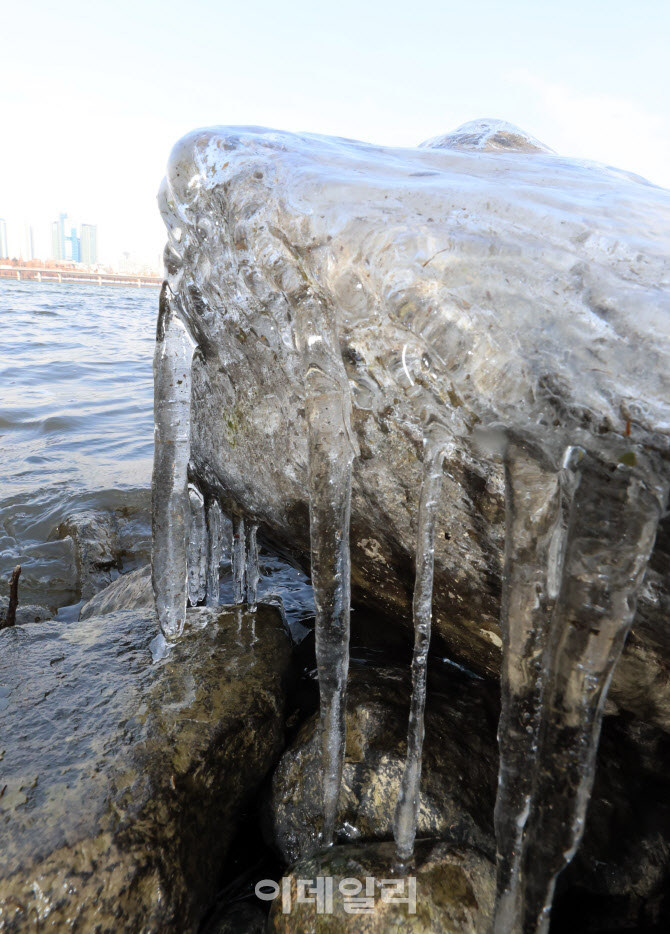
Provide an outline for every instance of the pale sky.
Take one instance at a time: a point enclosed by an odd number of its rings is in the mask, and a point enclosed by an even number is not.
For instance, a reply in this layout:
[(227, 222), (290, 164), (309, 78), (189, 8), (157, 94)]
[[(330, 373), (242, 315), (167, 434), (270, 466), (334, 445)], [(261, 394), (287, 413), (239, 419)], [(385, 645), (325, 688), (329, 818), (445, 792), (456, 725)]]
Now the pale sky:
[(64, 210), (80, 222), (97, 223), (102, 260), (114, 262), (123, 249), (155, 262), (165, 238), (154, 200), (171, 147), (181, 135), (197, 127), (218, 124), (252, 124), (351, 137), (382, 144), (411, 146), (474, 118), (495, 117), (514, 122), (562, 154), (597, 160), (638, 173), (670, 189), (670, 1), (564, 0), (549, 3), (538, 0), (417, 0), (395, 3), (391, 0), (255, 0), (112, 0), (25, 0), (5, 5), (0, 23), (0, 217), (33, 222), (40, 254), (49, 255), (49, 222)]

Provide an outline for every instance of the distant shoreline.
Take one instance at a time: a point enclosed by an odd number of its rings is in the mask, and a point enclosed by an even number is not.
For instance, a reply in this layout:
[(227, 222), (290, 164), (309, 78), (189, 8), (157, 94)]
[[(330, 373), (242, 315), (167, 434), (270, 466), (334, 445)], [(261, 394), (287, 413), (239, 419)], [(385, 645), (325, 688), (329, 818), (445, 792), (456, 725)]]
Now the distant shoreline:
[(0, 267), (0, 279), (4, 279), (16, 281), (34, 281), (43, 283), (50, 282), (60, 284), (70, 282), (75, 282), (83, 284), (149, 287), (159, 288), (162, 284), (162, 276), (147, 276), (117, 273), (97, 273), (67, 269), (8, 266)]

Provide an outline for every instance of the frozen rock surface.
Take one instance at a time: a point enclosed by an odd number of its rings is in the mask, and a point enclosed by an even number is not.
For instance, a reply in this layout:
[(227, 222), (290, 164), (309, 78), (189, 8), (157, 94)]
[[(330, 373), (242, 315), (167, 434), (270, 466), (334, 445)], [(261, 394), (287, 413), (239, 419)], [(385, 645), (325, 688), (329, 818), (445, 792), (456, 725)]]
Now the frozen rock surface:
[[(154, 585), (161, 624), (168, 637), (180, 633), (186, 605), (189, 482), (234, 517), (242, 552), (244, 528), (256, 528), (311, 564), (315, 595), (324, 779), (323, 843), (332, 840), (344, 756), (350, 596), (409, 622), (412, 601), (416, 639), (407, 762), (395, 824), (399, 856), (411, 853), (421, 762), (426, 653), (432, 623), (453, 655), (487, 673), (497, 672), (503, 646), (500, 786), (497, 805), (498, 877), (497, 931), (547, 932), (555, 879), (581, 840), (607, 689), (642, 594), (639, 635), (648, 683), (658, 686), (667, 657), (667, 582), (646, 573), (667, 499), (670, 446), (670, 194), (624, 172), (557, 156), (516, 128), (483, 120), (410, 151), (253, 128), (213, 128), (189, 134), (173, 149), (160, 201), (169, 236), (155, 360), (157, 441), (154, 475)], [(611, 695), (619, 706), (648, 715), (655, 702), (629, 690), (626, 669)]]
[(281, 750), (283, 737), (284, 682), (290, 663), (290, 643), (277, 610), (260, 606), (255, 614), (241, 609), (191, 611), (182, 638), (159, 663), (152, 664), (151, 644), (158, 629), (154, 612), (126, 611), (68, 624), (53, 621), (0, 631), (0, 817), (2, 848), (0, 867), (0, 929), (8, 934), (30, 930), (77, 930), (107, 934), (196, 930), (219, 882), (222, 864), (243, 810)]

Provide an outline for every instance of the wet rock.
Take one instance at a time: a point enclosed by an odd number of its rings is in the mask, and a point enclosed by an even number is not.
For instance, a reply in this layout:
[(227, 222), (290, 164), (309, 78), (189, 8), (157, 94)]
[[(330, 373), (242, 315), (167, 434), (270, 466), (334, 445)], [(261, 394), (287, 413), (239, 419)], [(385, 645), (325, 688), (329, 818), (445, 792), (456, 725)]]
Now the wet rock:
[[(286, 877), (290, 882), (290, 899), (279, 897), (272, 904), (269, 929), (274, 934), (293, 934), (297, 931), (319, 934), (343, 934), (350, 931), (359, 934), (385, 934), (392, 931), (401, 931), (405, 934), (488, 934), (491, 925), (495, 887), (494, 864), (484, 855), (473, 849), (460, 848), (425, 840), (417, 842), (414, 861), (403, 871), (395, 866), (394, 845), (390, 843), (336, 846), (299, 861)], [(317, 912), (316, 898), (306, 893), (308, 901), (298, 901), (298, 880), (315, 880), (319, 875), (332, 882), (332, 909)], [(370, 902), (362, 907), (373, 909), (364, 913), (350, 911), (353, 903), (344, 901), (348, 897), (366, 898), (366, 885), (370, 887)], [(416, 904), (390, 899), (411, 897), (412, 884), (416, 884)]]
[(120, 548), (117, 521), (112, 513), (88, 510), (79, 512), (72, 515), (58, 527), (58, 537), (62, 539), (69, 536), (73, 541), (80, 600), (88, 600), (95, 594), (111, 583), (120, 568)]
[(154, 600), (151, 582), (151, 566), (144, 566), (119, 577), (105, 588), (90, 599), (81, 609), (80, 619), (103, 615), (120, 610), (139, 609), (153, 607)]
[[(628, 716), (607, 716), (604, 724), (593, 795), (588, 811), (583, 844), (560, 880), (554, 912), (557, 932), (615, 931), (670, 921), (670, 739), (665, 731), (644, 725)], [(491, 685), (433, 657), (429, 661), (430, 678), (426, 714), (426, 732), (420, 792), (419, 836), (441, 839), (455, 846), (473, 846), (494, 859), (493, 812), (498, 762), (496, 727), (498, 716), (497, 690)], [(393, 817), (405, 753), (410, 689), (408, 666), (389, 663), (379, 644), (373, 643), (363, 659), (360, 646), (353, 645), (347, 716), (347, 747), (337, 826), (338, 843), (391, 841)], [(318, 847), (321, 822), (320, 745), (316, 715), (304, 723), (276, 766), (264, 806), (267, 836), (287, 864), (308, 855)]]
[[(418, 836), (438, 838), (477, 847), (494, 856), (493, 813), (498, 762), (495, 734), (498, 711), (495, 693), (487, 683), (454, 669), (448, 690), (431, 689), (427, 706), (418, 827)], [(346, 754), (336, 831), (340, 841), (393, 839), (392, 823), (406, 752), (409, 687), (408, 668), (356, 666), (355, 661), (350, 669), (348, 689)], [(321, 748), (317, 713), (305, 722), (273, 774), (267, 809), (268, 835), (287, 864), (317, 848), (321, 821)]]
[(267, 926), (267, 914), (261, 907), (247, 901), (242, 901), (226, 908), (212, 924), (208, 925), (204, 934), (265, 934)]
[(66, 625), (54, 621), (0, 631), (0, 821), (2, 828), (2, 860), (0, 866), (0, 914), (3, 930), (9, 934), (48, 924), (50, 930), (77, 930), (111, 934), (195, 930), (217, 886), (223, 860), (242, 811), (279, 754), (283, 735), (284, 680), (290, 661), (290, 643), (277, 610), (260, 606), (257, 613), (235, 610), (192, 610), (182, 639), (159, 662), (152, 664), (158, 630), (154, 613), (136, 611), (119, 612)]
[[(16, 610), (16, 625), (22, 625), (28, 623), (39, 622), (51, 619), (54, 613), (47, 607), (35, 604), (29, 604), (23, 605), (19, 604)], [(0, 620), (4, 620), (8, 609), (9, 601), (7, 597), (0, 597)]]

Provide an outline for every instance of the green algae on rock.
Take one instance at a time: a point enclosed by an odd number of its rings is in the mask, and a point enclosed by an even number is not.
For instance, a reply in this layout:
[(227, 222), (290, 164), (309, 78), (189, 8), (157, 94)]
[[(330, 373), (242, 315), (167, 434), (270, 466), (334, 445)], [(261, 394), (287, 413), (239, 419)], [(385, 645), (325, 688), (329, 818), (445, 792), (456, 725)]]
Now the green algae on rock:
[(157, 630), (155, 614), (141, 611), (118, 612), (68, 625), (53, 621), (0, 632), (0, 683), (2, 690), (0, 758), (0, 825), (2, 860), (0, 868), (0, 930), (7, 932), (52, 929), (121, 934), (195, 930), (215, 886), (240, 813), (278, 756), (283, 742), (284, 681), (290, 662), (290, 642), (276, 609), (259, 605), (257, 612), (227, 608), (190, 611), (184, 637), (153, 665), (150, 646)]

